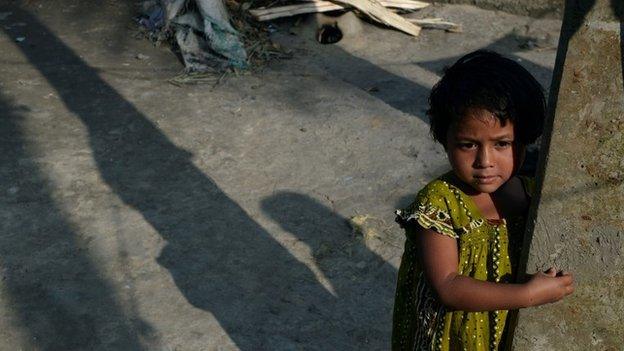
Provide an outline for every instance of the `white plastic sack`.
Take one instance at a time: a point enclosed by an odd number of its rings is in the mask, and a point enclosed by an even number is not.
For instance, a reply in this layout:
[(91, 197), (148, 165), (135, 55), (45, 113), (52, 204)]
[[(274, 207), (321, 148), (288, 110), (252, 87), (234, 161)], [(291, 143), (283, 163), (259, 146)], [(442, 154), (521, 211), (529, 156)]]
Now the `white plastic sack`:
[(245, 68), (247, 64), (247, 54), (239, 37), (239, 33), (231, 26), (226, 8), (221, 0), (161, 0), (166, 15), (167, 23), (175, 32), (176, 41), (180, 48), (187, 69), (194, 71), (204, 71), (210, 69), (220, 69), (227, 67)]

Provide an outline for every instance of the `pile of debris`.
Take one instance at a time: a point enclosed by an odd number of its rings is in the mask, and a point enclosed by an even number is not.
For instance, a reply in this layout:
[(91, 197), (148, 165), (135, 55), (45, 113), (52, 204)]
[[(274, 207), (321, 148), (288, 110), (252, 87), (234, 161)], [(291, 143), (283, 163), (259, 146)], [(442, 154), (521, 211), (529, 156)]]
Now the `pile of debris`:
[(284, 57), (284, 52), (269, 40), (270, 27), (261, 22), (301, 14), (334, 11), (352, 11), (373, 21), (399, 30), (413, 36), (418, 36), (422, 28), (432, 28), (458, 32), (462, 29), (457, 25), (438, 18), (415, 19), (401, 16), (429, 6), (430, 4), (417, 0), (254, 0), (143, 0), (142, 5), (142, 14), (136, 19), (154, 41), (165, 41), (173, 43), (177, 47), (186, 67), (186, 72), (223, 72), (229, 70), (240, 70), (275, 57)]
[(141, 4), (140, 14), (136, 19), (144, 35), (157, 44), (170, 44), (181, 56), (187, 73), (219, 73), (230, 70), (241, 70), (276, 57), (283, 57), (284, 53), (269, 40), (269, 30), (266, 25), (255, 20), (248, 12), (249, 4), (240, 3), (236, 0), (163, 0), (143, 0)]

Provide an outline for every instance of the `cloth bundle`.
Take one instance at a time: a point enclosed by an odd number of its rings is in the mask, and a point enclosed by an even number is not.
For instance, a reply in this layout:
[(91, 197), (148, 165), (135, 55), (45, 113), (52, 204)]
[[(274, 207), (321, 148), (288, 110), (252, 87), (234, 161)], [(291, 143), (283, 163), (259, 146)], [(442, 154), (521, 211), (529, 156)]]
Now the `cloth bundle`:
[(222, 70), (229, 67), (240, 68), (247, 68), (247, 54), (237, 32), (230, 23), (226, 7), (221, 0), (160, 0), (160, 5), (152, 8), (147, 15), (139, 22), (150, 30), (159, 30), (163, 27), (171, 29), (179, 47), (186, 67), (188, 71)]

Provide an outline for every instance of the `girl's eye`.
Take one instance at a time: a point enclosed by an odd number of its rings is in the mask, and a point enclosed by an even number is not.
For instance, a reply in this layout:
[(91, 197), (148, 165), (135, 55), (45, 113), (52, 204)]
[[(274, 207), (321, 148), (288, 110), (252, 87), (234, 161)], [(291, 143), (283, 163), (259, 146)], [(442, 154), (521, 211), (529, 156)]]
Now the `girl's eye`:
[(499, 141), (496, 143), (496, 147), (502, 148), (506, 148), (511, 146), (512, 144), (512, 142), (508, 141)]
[(469, 149), (473, 149), (476, 145), (475, 143), (467, 142), (459, 142), (458, 145), (460, 149), (464, 149), (468, 150)]

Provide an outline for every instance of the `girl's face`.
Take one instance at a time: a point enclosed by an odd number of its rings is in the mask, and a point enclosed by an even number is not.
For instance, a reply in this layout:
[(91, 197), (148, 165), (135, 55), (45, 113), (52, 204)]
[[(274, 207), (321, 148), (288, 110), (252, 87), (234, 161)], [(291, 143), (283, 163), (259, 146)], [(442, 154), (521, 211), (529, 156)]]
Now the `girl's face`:
[(488, 111), (483, 109), (470, 109), (467, 114), (449, 128), (446, 145), (446, 151), (451, 165), (455, 174), (461, 181), (470, 186), (479, 193), (492, 193), (509, 180), (521, 164), (524, 156), (524, 146), (514, 143), (514, 130), (512, 122), (508, 120), (503, 126), (498, 118)]

